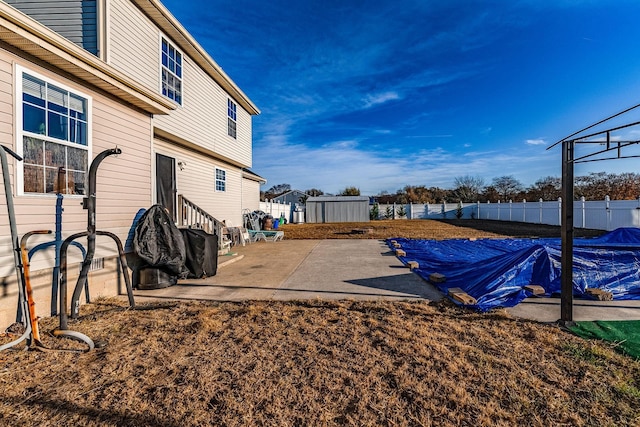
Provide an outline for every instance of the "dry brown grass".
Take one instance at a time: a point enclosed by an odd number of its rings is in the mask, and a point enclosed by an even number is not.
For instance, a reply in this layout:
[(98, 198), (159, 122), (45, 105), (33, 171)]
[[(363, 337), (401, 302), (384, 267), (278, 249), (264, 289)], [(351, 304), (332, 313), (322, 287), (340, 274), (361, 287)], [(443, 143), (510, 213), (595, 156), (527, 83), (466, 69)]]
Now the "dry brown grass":
[[(560, 228), (556, 226), (515, 222), (484, 220), (383, 220), (364, 223), (295, 224), (287, 224), (280, 228), (285, 232), (285, 239), (381, 239), (400, 237), (419, 239), (487, 238), (508, 236), (513, 237), (560, 237)], [(603, 230), (576, 229), (575, 237), (591, 237), (601, 235)], [(366, 231), (365, 233), (354, 232), (355, 230)]]
[[(462, 310), (449, 303), (322, 301), (251, 301), (239, 303), (187, 302), (144, 310), (129, 310), (120, 299), (103, 299), (82, 307), (82, 318), (69, 327), (109, 344), (88, 353), (4, 351), (0, 355), (0, 425), (227, 426), (369, 425), (373, 426), (580, 425), (640, 426), (640, 363), (615, 352), (610, 346), (574, 337), (553, 325), (513, 319), (503, 310), (482, 314)], [(43, 319), (41, 329), (50, 332), (56, 325), (56, 318)], [(44, 334), (45, 344), (55, 347), (66, 343)]]

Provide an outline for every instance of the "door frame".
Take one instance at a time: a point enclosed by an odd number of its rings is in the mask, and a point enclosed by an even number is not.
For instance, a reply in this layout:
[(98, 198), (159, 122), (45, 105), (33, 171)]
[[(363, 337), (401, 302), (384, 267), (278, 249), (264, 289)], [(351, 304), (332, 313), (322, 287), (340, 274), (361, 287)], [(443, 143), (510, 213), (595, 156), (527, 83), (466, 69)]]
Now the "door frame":
[(175, 223), (177, 219), (177, 212), (178, 208), (177, 203), (177, 181), (176, 158), (159, 152), (155, 152), (154, 160), (155, 178), (155, 188), (154, 195), (156, 204), (162, 204), (162, 197), (159, 197), (161, 189), (160, 186), (160, 182), (163, 181), (162, 177), (167, 178), (163, 175), (160, 175), (158, 166), (159, 162), (159, 158), (167, 158), (170, 162), (170, 168), (171, 172), (170, 177), (170, 188), (169, 190), (172, 194), (167, 197), (171, 202), (172, 206), (169, 207), (165, 206), (170, 211), (170, 215)]

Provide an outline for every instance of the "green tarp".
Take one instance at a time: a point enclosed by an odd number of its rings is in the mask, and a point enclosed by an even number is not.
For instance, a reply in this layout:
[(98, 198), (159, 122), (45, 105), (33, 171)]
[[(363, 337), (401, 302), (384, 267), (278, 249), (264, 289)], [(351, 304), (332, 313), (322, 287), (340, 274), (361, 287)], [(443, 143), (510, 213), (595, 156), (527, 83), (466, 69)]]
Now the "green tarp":
[(637, 359), (640, 359), (640, 321), (583, 321), (581, 322), (575, 322), (575, 326), (570, 327), (570, 330), (577, 335), (589, 339), (599, 339), (615, 344), (617, 349)]

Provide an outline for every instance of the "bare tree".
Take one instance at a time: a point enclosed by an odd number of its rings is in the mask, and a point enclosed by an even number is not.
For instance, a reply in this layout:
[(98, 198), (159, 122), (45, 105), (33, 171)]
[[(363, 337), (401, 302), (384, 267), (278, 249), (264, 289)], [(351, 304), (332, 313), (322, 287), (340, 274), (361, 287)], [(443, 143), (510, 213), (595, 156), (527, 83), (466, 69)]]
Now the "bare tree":
[(406, 185), (403, 190), (399, 190), (396, 194), (396, 202), (404, 204), (411, 203), (439, 203), (452, 197), (452, 190), (447, 190), (436, 187), (414, 186)]
[(632, 200), (637, 199), (640, 195), (640, 175), (636, 173), (621, 173), (612, 177), (612, 190), (610, 196), (612, 200)]
[(484, 186), (484, 179), (478, 176), (474, 176), (466, 175), (467, 176), (456, 177), (454, 181), (455, 187), (453, 191), (454, 196), (458, 201), (465, 202), (474, 202), (479, 200), (479, 196)]
[(323, 191), (315, 188), (310, 189), (306, 190), (303, 192), (305, 193), (312, 197), (315, 197), (323, 195), (324, 193)]
[(265, 190), (264, 195), (263, 194), (264, 199), (271, 199), (291, 190), (291, 185), (289, 184), (279, 184), (273, 186), (266, 191)]
[(522, 184), (515, 177), (511, 176), (502, 176), (502, 177), (493, 178), (492, 185), (495, 189), (499, 195), (501, 201), (506, 201), (514, 199), (518, 194), (522, 192), (523, 188)]
[(561, 186), (561, 180), (559, 177), (547, 176), (536, 181), (527, 191), (527, 199), (531, 201), (536, 201), (540, 199), (547, 201), (556, 200), (562, 195)]
[(500, 200), (500, 195), (496, 188), (492, 185), (488, 185), (490, 186), (485, 187), (480, 196), (480, 201), (483, 202), (489, 202), (494, 203)]
[(574, 192), (577, 198), (584, 197), (590, 200), (602, 200), (607, 196), (614, 200), (629, 200), (636, 199), (640, 194), (640, 175), (633, 173), (623, 173), (619, 174), (602, 172), (597, 172), (584, 176), (576, 177)]
[(608, 174), (605, 172), (598, 172), (596, 173), (591, 173), (585, 176), (579, 176), (575, 178), (574, 189), (574, 194), (576, 199), (583, 197), (589, 200), (604, 200), (605, 197), (610, 194), (611, 190), (609, 178)]

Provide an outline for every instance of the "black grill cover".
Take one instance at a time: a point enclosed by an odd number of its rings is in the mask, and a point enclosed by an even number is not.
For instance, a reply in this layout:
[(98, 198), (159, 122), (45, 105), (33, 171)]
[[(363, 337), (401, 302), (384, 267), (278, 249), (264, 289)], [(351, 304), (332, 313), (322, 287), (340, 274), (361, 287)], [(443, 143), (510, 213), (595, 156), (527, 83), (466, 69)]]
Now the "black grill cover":
[(213, 276), (217, 273), (218, 249), (218, 236), (215, 234), (210, 234), (202, 230), (196, 229), (180, 229), (185, 242), (186, 252), (186, 256), (185, 265), (189, 271), (188, 278), (201, 278)]
[(181, 233), (163, 206), (156, 204), (149, 208), (140, 218), (135, 230), (133, 245), (135, 253), (150, 267), (159, 268), (171, 275), (179, 276), (183, 273), (186, 256), (185, 244)]

